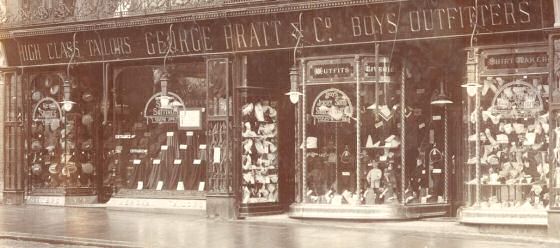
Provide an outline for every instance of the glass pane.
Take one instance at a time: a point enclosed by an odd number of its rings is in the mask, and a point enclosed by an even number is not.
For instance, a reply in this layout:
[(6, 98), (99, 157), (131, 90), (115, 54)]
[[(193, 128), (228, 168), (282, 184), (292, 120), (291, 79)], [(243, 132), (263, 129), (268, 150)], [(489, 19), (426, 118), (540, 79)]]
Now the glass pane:
[[(400, 124), (401, 120), (400, 111), (400, 84), (392, 83), (376, 84), (365, 84), (361, 86), (360, 95), (362, 104), (361, 127), (361, 137), (362, 153), (360, 166), (364, 204), (369, 205), (396, 203), (400, 202), (401, 182), (401, 156), (400, 152), (401, 144), (401, 131)], [(375, 100), (376, 92), (378, 97)]]
[(278, 105), (276, 101), (271, 101), (266, 97), (248, 97), (247, 102), (243, 105), (241, 113), (243, 123), (242, 144), (242, 173), (243, 181), (242, 185), (243, 197), (242, 203), (279, 202), (278, 193), (279, 187), (278, 180), (279, 176), (278, 149), (278, 124), (277, 117)]
[(360, 204), (359, 194), (356, 190), (357, 181), (356, 140), (356, 122), (353, 118), (356, 114), (356, 86), (354, 82), (347, 84), (309, 85), (306, 90), (306, 110), (307, 116), (305, 124), (306, 137), (302, 146), (306, 145), (306, 201), (310, 203), (333, 204)]
[(187, 131), (178, 129), (179, 111), (188, 108), (204, 108), (206, 104), (206, 95), (205, 68), (204, 63), (192, 63), (168, 66), (168, 80), (165, 80), (164, 75), (160, 67), (143, 66), (125, 68), (119, 75), (115, 85), (116, 91), (116, 96), (113, 114), (116, 118), (114, 132), (105, 132), (105, 146), (110, 149), (106, 159), (108, 171), (117, 171), (123, 188), (133, 189), (170, 190), (196, 190), (203, 189), (206, 176), (207, 151), (205, 130)]
[(560, 163), (556, 162), (560, 160), (560, 110), (551, 111), (551, 116), (553, 117), (551, 121), (553, 127), (555, 127), (552, 136), (555, 139), (551, 143), (552, 147), (553, 157), (555, 162), (550, 166), (551, 180), (551, 191), (550, 198), (551, 208), (560, 208)]
[[(480, 193), (480, 203), (482, 207), (496, 207), (511, 208), (516, 207), (542, 209), (548, 205), (548, 185), (551, 167), (547, 161), (548, 155), (549, 132), (548, 101), (548, 88), (547, 75), (527, 75), (520, 76), (483, 77), (480, 81), (483, 86), (480, 90), (481, 101), (480, 122), (480, 173), (481, 188)], [(476, 157), (470, 157), (468, 164), (473, 167), (476, 162)], [(476, 141), (476, 132), (468, 137), (469, 141)], [(473, 112), (469, 114), (469, 121), (476, 123)], [(475, 179), (466, 183), (472, 187), (477, 184)]]
[(94, 187), (94, 176), (96, 171), (94, 161), (94, 143), (95, 101), (96, 89), (92, 81), (85, 77), (81, 78), (75, 78), (65, 85), (59, 75), (53, 74), (40, 74), (35, 77), (31, 83), (31, 98), (32, 103), (30, 111), (32, 119), (31, 128), (32, 137), (30, 147), (32, 182), (33, 188), (72, 187)]

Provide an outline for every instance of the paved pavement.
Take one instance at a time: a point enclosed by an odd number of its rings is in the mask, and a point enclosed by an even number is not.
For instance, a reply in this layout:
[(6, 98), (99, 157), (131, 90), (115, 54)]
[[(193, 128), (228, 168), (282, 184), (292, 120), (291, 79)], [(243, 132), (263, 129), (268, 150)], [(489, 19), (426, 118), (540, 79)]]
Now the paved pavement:
[[(34, 242), (42, 242), (47, 248), (47, 242), (54, 246), (61, 245), (109, 247), (261, 247), (266, 248), (285, 247), (381, 247), (409, 247), (413, 248), (450, 247), (490, 247), (495, 248), (504, 247), (533, 247), (560, 248), (560, 242), (524, 237), (498, 236), (480, 235), (476, 229), (445, 220), (394, 222), (354, 222), (299, 220), (291, 219), (284, 215), (256, 217), (233, 221), (224, 221), (208, 219), (202, 216), (179, 215), (106, 210), (105, 208), (72, 208), (33, 206), (0, 206), (0, 247), (26, 247), (28, 241), (30, 247), (37, 247)], [(6, 238), (24, 240), (11, 246), (2, 243)]]

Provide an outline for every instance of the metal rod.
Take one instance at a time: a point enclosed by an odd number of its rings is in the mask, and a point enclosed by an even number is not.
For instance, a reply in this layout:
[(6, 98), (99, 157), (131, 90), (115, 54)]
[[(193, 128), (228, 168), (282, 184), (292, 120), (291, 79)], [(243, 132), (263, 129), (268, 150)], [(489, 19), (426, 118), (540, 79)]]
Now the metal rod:
[(406, 64), (407, 63), (403, 62), (401, 70), (401, 87), (400, 89), (401, 101), (400, 105), (401, 109), (401, 117), (400, 115), (401, 123), (401, 200), (402, 204), (405, 204), (406, 198), (405, 194), (404, 194), (406, 186), (406, 129), (405, 125), (406, 119), (405, 113), (406, 107), (406, 96), (405, 92), (406, 88), (405, 84), (406, 80)]
[[(478, 86), (476, 90), (475, 101), (475, 111), (474, 109), (475, 117), (475, 122), (476, 144), (475, 152), (476, 160), (476, 170), (475, 174), (476, 178), (476, 202), (477, 206), (480, 206), (480, 196), (481, 192), (480, 177), (480, 172), (481, 174), (480, 168), (481, 164), (480, 151), (480, 123), (479, 119), (480, 99), (480, 91)], [(475, 62), (475, 79), (478, 83), (478, 61), (476, 53), (474, 49), (472, 55)]]
[[(361, 107), (360, 96), (360, 74), (358, 71), (356, 74), (356, 147), (357, 145), (356, 152), (356, 181), (357, 179), (356, 186), (356, 193), (360, 194), (361, 188), (361, 184), (360, 180), (361, 176), (361, 162), (360, 158), (361, 154), (361, 142), (360, 135), (361, 137), (360, 112)], [(356, 68), (360, 68), (360, 57), (356, 55), (355, 60)]]
[(448, 191), (449, 182), (448, 163), (448, 116), (447, 106), (444, 106), (444, 173), (445, 179), (444, 184), (445, 182), (444, 191), (444, 198), (446, 203), (450, 202), (449, 201), (448, 196), (449, 196)]
[(302, 95), (303, 93), (302, 102), (302, 135), (303, 139), (302, 142), (303, 146), (302, 153), (302, 191), (303, 195), (302, 202), (305, 203), (307, 202), (306, 198), (307, 184), (306, 180), (307, 174), (306, 150), (307, 146), (306, 131), (306, 88), (305, 86), (306, 78), (305, 62), (302, 61), (301, 65), (302, 77)]

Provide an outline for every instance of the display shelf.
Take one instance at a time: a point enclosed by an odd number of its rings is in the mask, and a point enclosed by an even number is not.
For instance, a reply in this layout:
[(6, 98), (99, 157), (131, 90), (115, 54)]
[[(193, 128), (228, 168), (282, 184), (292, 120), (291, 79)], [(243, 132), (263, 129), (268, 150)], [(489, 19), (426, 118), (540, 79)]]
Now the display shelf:
[(231, 119), (231, 114), (230, 116), (224, 115), (208, 115), (207, 117), (208, 121), (227, 121), (225, 120)]

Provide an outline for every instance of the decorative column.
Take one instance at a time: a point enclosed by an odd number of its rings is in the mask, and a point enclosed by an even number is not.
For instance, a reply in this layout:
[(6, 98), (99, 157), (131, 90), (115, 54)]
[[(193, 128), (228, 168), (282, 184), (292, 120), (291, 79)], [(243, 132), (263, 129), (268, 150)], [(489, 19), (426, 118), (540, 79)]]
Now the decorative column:
[(560, 1), (556, 0), (553, 0), (554, 6), (554, 10), (555, 20), (554, 27), (560, 27)]
[[(4, 150), (3, 150), (5, 146), (4, 143), (4, 139), (0, 138), (0, 149), (2, 149), (2, 152), (0, 152), (0, 189), (4, 191), (4, 167), (5, 165)], [(5, 109), (5, 105), (3, 100), (0, 100), (0, 137), (5, 137), (4, 136), (4, 123)], [(5, 79), (3, 73), (0, 77), (0, 99), (4, 99), (5, 81)], [(0, 202), (3, 202), (4, 197), (3, 194), (0, 194)]]
[[(548, 231), (549, 237), (557, 239), (560, 235), (560, 176), (558, 172), (560, 172), (560, 164), (558, 161), (558, 150), (560, 147), (558, 133), (554, 131), (560, 127), (560, 118), (557, 117), (560, 115), (560, 36), (560, 30), (554, 30), (549, 37), (549, 45), (551, 54), (549, 54), (550, 62), (550, 71), (549, 75), (550, 81), (550, 100), (549, 105), (550, 141), (549, 153), (553, 155), (549, 156), (550, 170), (550, 180), (549, 185), (550, 191), (549, 195), (550, 199), (548, 213)], [(554, 1), (555, 13), (555, 26), (560, 28), (560, 2), (556, 0)]]
[(19, 77), (13, 72), (4, 72), (1, 75), (3, 82), (1, 86), (3, 95), (1, 99), (3, 107), (3, 116), (1, 116), (3, 124), (2, 156), (3, 176), (3, 200), (4, 204), (9, 204), (14, 205), (23, 204), (24, 200), (24, 183), (26, 174), (24, 168), (24, 146), (25, 138), (23, 126), (23, 99), (21, 77)]
[[(244, 57), (235, 56), (231, 68), (230, 66), (230, 59), (226, 57), (209, 58), (207, 61), (207, 81), (208, 85), (207, 104), (207, 134), (208, 140), (207, 144), (209, 148), (207, 152), (208, 158), (206, 180), (208, 192), (206, 199), (206, 206), (207, 216), (212, 218), (227, 219), (235, 219), (239, 217), (240, 194), (239, 190), (241, 189), (239, 174), (241, 174), (239, 150), (239, 145), (232, 144), (241, 144), (239, 137), (241, 133), (240, 126), (237, 125), (233, 128), (232, 122), (239, 123), (238, 114), (233, 113), (240, 110), (239, 103), (240, 92), (234, 91), (234, 96), (230, 95), (232, 85), (229, 76), (230, 70), (233, 66), (232, 75), (233, 81), (236, 86), (240, 85), (244, 80), (245, 75), (243, 67), (247, 65), (244, 62)], [(226, 108), (225, 115), (211, 109), (219, 104), (217, 99), (222, 96), (214, 95), (215, 88), (225, 89)], [(232, 96), (235, 100), (235, 104), (229, 104), (233, 102)], [(213, 154), (219, 151), (219, 155)], [(235, 156), (232, 150), (235, 149)], [(232, 118), (236, 118), (235, 122)]]

